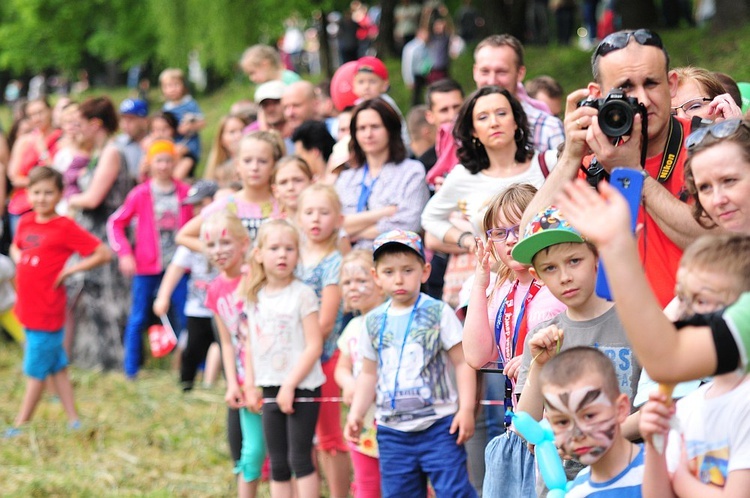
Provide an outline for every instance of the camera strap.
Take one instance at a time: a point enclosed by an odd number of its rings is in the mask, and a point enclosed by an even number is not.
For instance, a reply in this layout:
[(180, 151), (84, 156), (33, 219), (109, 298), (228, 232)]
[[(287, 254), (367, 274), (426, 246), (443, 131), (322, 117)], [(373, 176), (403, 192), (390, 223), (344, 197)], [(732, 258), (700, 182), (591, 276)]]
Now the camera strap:
[(675, 117), (671, 117), (670, 122), (668, 140), (666, 144), (660, 168), (658, 173), (657, 180), (660, 183), (665, 183), (671, 176), (674, 170), (679, 155), (684, 143), (684, 131), (680, 122)]

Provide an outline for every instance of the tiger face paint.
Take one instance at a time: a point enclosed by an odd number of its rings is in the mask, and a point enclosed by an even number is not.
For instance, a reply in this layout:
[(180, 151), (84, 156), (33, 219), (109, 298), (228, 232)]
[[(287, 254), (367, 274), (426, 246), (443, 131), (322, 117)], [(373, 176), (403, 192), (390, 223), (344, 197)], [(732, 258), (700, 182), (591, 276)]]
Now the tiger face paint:
[(547, 418), (555, 435), (555, 445), (567, 455), (585, 465), (591, 465), (600, 459), (612, 446), (617, 433), (618, 419), (617, 407), (609, 398), (601, 386), (585, 386), (570, 390), (550, 386), (543, 390)]

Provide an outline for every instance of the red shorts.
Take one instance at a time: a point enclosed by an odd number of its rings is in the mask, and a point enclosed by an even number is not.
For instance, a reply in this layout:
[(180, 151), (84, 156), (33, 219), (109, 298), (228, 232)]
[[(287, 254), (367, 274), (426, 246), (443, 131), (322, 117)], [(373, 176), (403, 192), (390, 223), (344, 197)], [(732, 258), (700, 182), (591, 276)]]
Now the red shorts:
[[(324, 402), (320, 404), (320, 409), (316, 428), (317, 444), (318, 449), (335, 454), (337, 451), (348, 452), (348, 448), (343, 437), (343, 430), (341, 418), (341, 403)], [(341, 391), (334, 378), (334, 373), (340, 352), (337, 349), (333, 356), (326, 361), (322, 363), (323, 372), (326, 377), (326, 381), (321, 387), (321, 397), (336, 397), (341, 396)]]

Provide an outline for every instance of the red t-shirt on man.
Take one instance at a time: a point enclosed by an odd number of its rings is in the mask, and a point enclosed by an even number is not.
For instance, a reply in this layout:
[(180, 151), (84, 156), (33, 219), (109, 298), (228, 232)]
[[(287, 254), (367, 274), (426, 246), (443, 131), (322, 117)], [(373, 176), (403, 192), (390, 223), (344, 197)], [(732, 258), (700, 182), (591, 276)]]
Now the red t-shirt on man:
[[(673, 299), (676, 280), (676, 274), (683, 251), (675, 244), (669, 238), (659, 227), (655, 220), (647, 213), (642, 205), (639, 211), (638, 221), (643, 227), (638, 238), (638, 246), (645, 273), (652, 289), (663, 308)], [(684, 166), (687, 156), (687, 150), (683, 145), (680, 149), (671, 174), (667, 180), (659, 183), (665, 188), (676, 198), (680, 198), (684, 190)], [(663, 153), (652, 157), (646, 160), (645, 170), (652, 178), (657, 179), (662, 165)], [(683, 130), (683, 142), (690, 133), (691, 129), (691, 122), (680, 118), (675, 118), (681, 123)], [(585, 174), (579, 171), (579, 178), (585, 179)], [(583, 164), (588, 164), (588, 160)]]
[[(644, 262), (644, 269), (651, 287), (663, 308), (673, 299), (676, 280), (676, 274), (683, 251), (666, 236), (651, 216), (647, 214), (643, 206), (640, 208), (638, 223), (644, 224), (638, 240), (639, 251)], [(679, 198), (684, 191), (684, 166), (687, 156), (687, 150), (682, 146), (676, 159), (674, 168), (669, 178), (661, 184), (674, 196)], [(658, 179), (663, 157), (663, 153), (646, 160), (645, 170), (653, 179)], [(690, 121), (677, 118), (683, 126), (683, 141), (689, 135), (691, 127)]]
[(88, 257), (102, 242), (67, 217), (57, 217), (43, 223), (36, 222), (36, 213), (31, 212), (21, 216), (14, 240), (14, 245), (21, 251), (17, 267), (17, 299), (15, 310), (20, 322), (28, 329), (54, 332), (62, 328), (65, 321), (66, 293), (65, 284), (54, 288), (54, 283), (70, 256), (75, 253)]

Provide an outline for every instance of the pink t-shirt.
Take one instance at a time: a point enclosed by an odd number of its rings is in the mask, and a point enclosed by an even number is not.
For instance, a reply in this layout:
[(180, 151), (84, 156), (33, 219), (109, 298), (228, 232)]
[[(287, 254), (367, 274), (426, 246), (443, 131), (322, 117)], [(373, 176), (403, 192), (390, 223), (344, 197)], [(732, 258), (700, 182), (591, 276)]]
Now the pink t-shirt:
[[(527, 318), (527, 331), (531, 331), (541, 323), (552, 318), (562, 312), (566, 310), (566, 306), (554, 297), (546, 286), (543, 286), (529, 304), (526, 310)], [(511, 280), (503, 283), (499, 288), (495, 289), (492, 281), (488, 291), (488, 320), (494, 332), (497, 314), (504, 300), (513, 287), (513, 281)], [(531, 282), (519, 285), (516, 290), (515, 303), (513, 311), (512, 328), (515, 329), (522, 302), (525, 298), (530, 287)], [(504, 355), (503, 346), (506, 342), (507, 338), (505, 331), (501, 329), (500, 339), (501, 351)]]
[(245, 373), (245, 346), (247, 338), (248, 328), (247, 318), (243, 311), (244, 301), (235, 294), (242, 276), (231, 279), (228, 279), (222, 275), (218, 275), (208, 286), (205, 305), (220, 318), (230, 334), (234, 348), (237, 377), (237, 381), (240, 385), (244, 385)]

